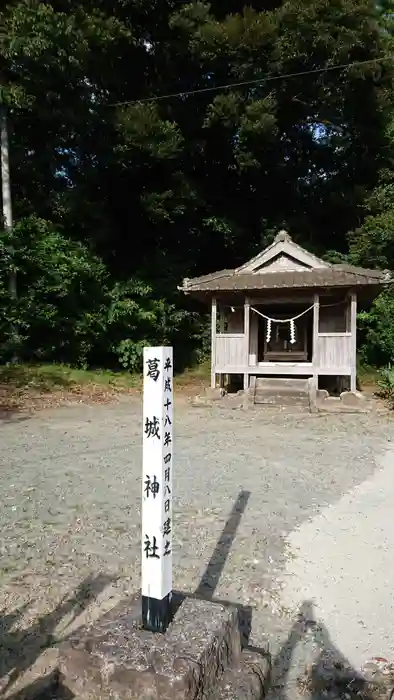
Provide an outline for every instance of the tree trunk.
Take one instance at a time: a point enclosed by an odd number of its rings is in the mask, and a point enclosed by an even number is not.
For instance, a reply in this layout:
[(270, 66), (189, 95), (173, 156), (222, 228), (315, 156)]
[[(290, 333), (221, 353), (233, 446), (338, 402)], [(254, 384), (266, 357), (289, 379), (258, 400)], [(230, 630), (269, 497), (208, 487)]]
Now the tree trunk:
[[(0, 105), (0, 141), (1, 163), (2, 202), (3, 219), (5, 230), (9, 233), (11, 233), (13, 225), (11, 187), (9, 160), (9, 144), (7, 118), (7, 109), (5, 105)], [(17, 297), (17, 276), (13, 266), (11, 266), (8, 283), (9, 285), (9, 292), (12, 299), (16, 301)], [(12, 324), (11, 333), (14, 341), (13, 362), (18, 361), (15, 353), (16, 349), (17, 333), (16, 327)], [(13, 258), (13, 247), (10, 251)]]

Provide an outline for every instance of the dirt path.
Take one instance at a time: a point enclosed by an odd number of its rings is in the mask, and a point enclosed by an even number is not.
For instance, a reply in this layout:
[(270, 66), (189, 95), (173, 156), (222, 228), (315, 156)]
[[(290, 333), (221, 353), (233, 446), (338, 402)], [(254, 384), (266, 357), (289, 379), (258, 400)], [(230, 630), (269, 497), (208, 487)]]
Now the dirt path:
[[(204, 585), (216, 596), (253, 608), (251, 644), (259, 647), (268, 643), (276, 660), (276, 682), (288, 684), (282, 692), (291, 697), (297, 694), (296, 676), (320, 644), (294, 626), (298, 605), (304, 605), (304, 572), (313, 584), (307, 595), (320, 597), (314, 583), (323, 547), (333, 546), (327, 535), (309, 550), (308, 544), (322, 528), (319, 520), (331, 506), (344, 513), (344, 498), (367, 480), (374, 479), (394, 435), (394, 426), (381, 415), (318, 416), (192, 408), (180, 400), (176, 412), (174, 558), (176, 588), (192, 591), (198, 587), (219, 539), (221, 544)], [(91, 619), (139, 587), (141, 423), (139, 398), (133, 397), (111, 406), (74, 406), (36, 414), (33, 418), (0, 423), (2, 484), (0, 596), (2, 641), (0, 692), (11, 694), (55, 663), (57, 650), (44, 648), (86, 619)], [(353, 565), (349, 544), (339, 526), (333, 533), (339, 566)], [(344, 609), (355, 594), (351, 587), (364, 583), (354, 575), (348, 591), (343, 585), (337, 601)], [(237, 532), (226, 522), (238, 498), (243, 505)], [(392, 541), (382, 538), (383, 559), (371, 559), (365, 563), (370, 569), (388, 561), (385, 549)], [(370, 649), (364, 645), (363, 652), (382, 653), (394, 650), (388, 636), (385, 649), (372, 647), (377, 638), (371, 637)], [(381, 621), (391, 632), (394, 626), (394, 601)], [(383, 499), (372, 499), (368, 518), (379, 517)], [(333, 630), (336, 648), (342, 643), (340, 622)], [(304, 560), (308, 551), (315, 566), (311, 577)], [(317, 611), (329, 632), (330, 622), (318, 606)], [(392, 528), (390, 509), (384, 509), (388, 529)], [(348, 617), (356, 615), (357, 606), (348, 606)], [(359, 518), (363, 518), (364, 501), (360, 501)], [(337, 574), (326, 584), (335, 586)], [(346, 654), (352, 639), (346, 636)]]

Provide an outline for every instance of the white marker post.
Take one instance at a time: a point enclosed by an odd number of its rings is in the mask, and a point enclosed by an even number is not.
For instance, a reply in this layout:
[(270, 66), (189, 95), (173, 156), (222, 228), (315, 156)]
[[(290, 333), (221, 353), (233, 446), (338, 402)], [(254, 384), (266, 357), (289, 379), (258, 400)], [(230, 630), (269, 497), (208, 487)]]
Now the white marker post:
[(173, 457), (173, 352), (171, 347), (150, 347), (144, 349), (143, 364), (144, 385), (143, 406), (143, 465), (142, 488), (142, 620), (143, 628), (155, 632), (165, 632), (170, 620), (170, 614), (172, 590), (172, 479)]

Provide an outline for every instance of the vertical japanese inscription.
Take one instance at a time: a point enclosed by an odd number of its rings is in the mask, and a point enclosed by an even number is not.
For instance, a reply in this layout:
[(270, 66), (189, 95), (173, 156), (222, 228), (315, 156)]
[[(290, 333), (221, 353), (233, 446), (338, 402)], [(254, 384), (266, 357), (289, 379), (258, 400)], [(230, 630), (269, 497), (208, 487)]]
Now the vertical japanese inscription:
[(172, 498), (171, 494), (172, 488), (172, 480), (171, 476), (172, 468), (172, 431), (173, 405), (173, 375), (172, 358), (168, 355), (164, 363), (164, 382), (163, 386), (164, 392), (164, 402), (163, 406), (164, 410), (164, 451), (163, 458), (164, 492), (163, 496), (164, 500), (164, 512), (162, 530), (164, 541), (164, 547), (163, 556), (169, 557), (172, 552)]
[(173, 358), (172, 347), (144, 348), (143, 454), (142, 503), (142, 588), (143, 602), (152, 599), (159, 601), (169, 598), (172, 590), (172, 476), (173, 454)]

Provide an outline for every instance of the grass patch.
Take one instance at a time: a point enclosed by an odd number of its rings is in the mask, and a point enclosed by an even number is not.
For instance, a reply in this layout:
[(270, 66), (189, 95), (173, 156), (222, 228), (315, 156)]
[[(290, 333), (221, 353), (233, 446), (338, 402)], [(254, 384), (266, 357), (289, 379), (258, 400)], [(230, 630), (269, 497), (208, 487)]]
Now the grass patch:
[[(60, 364), (17, 364), (13, 365), (0, 366), (0, 412), (5, 412), (54, 406), (67, 402), (74, 401), (89, 403), (105, 403), (114, 399), (117, 394), (142, 390), (142, 376), (124, 371), (115, 372), (103, 369), (79, 369)], [(210, 376), (210, 368), (208, 362), (195, 368), (190, 368), (176, 376), (174, 380), (175, 391), (198, 393), (198, 388), (205, 386)]]
[[(17, 407), (30, 397), (37, 401), (40, 397), (63, 397), (70, 400), (73, 396), (80, 400), (106, 401), (116, 394), (142, 390), (142, 377), (138, 374), (132, 374), (126, 371), (114, 371), (103, 369), (79, 369), (60, 364), (18, 364), (14, 365), (0, 366), (0, 408), (7, 408), (7, 404)], [(207, 361), (197, 366), (188, 368), (174, 377), (174, 391), (186, 394), (198, 393), (210, 383), (210, 362)], [(380, 392), (379, 383), (382, 378), (378, 368), (359, 364), (357, 370), (358, 385), (361, 390)]]
[(32, 365), (19, 364), (15, 365), (0, 366), (0, 415), (8, 415), (22, 410), (31, 412), (41, 408), (49, 408), (72, 402), (85, 403), (106, 403), (114, 399), (118, 394), (133, 391), (138, 385), (139, 378), (126, 372), (113, 372), (106, 370), (87, 370), (74, 368), (59, 364), (36, 364)]
[[(0, 366), (0, 385), (7, 386), (11, 388), (25, 390), (29, 389), (38, 391), (43, 393), (71, 389), (78, 386), (95, 385), (121, 390), (142, 387), (142, 377), (137, 374), (132, 374), (126, 371), (116, 372), (104, 369), (91, 370), (74, 368), (60, 364), (38, 364), (32, 365), (18, 364), (14, 365)], [(193, 368), (189, 368), (174, 377), (175, 388), (180, 388), (192, 385), (204, 385), (210, 376), (210, 364), (206, 362)]]
[(88, 370), (73, 368), (59, 364), (28, 365), (20, 364), (0, 367), (0, 385), (7, 386), (16, 390), (30, 390), (44, 393), (71, 389), (78, 386), (95, 385), (109, 387), (120, 390), (135, 387), (138, 383), (138, 377), (126, 372), (112, 372), (108, 370)]
[(175, 389), (180, 389), (188, 387), (205, 386), (210, 377), (211, 368), (209, 360), (194, 367), (185, 369), (182, 373), (177, 374), (174, 379)]
[(381, 377), (379, 370), (375, 367), (370, 366), (366, 365), (358, 365), (357, 370), (357, 377), (361, 390), (365, 389), (369, 389), (378, 390), (379, 384), (378, 384)]

